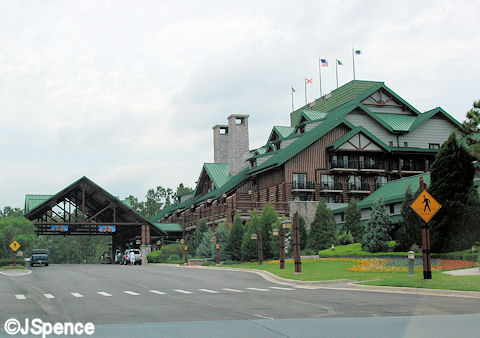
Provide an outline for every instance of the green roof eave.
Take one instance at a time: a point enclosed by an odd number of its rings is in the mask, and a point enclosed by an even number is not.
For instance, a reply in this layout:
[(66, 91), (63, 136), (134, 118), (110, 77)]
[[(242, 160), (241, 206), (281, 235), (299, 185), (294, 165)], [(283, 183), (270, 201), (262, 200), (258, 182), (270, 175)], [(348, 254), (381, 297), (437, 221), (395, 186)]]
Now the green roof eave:
[(154, 226), (165, 233), (179, 232), (183, 232), (183, 230), (180, 224), (176, 223), (154, 223)]
[(390, 152), (390, 147), (388, 146), (374, 135), (363, 127), (361, 126), (360, 126), (353, 129), (332, 143), (328, 148), (333, 148), (331, 149), (335, 150), (350, 139), (351, 138), (359, 133), (361, 133), (372, 140), (373, 141), (379, 146), (388, 152)]
[(457, 127), (461, 127), (461, 123), (459, 122), (440, 107), (436, 107), (436, 108), (421, 114), (418, 115), (416, 119), (411, 126), (409, 130), (409, 132), (411, 132), (416, 129), (422, 125), (427, 121), (434, 116), (439, 113), (452, 123)]

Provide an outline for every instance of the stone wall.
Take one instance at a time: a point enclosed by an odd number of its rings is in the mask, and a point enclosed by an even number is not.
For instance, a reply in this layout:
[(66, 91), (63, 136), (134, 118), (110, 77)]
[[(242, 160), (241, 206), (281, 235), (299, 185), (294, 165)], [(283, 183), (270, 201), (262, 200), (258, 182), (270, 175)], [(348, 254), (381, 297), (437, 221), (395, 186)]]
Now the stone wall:
[(289, 212), (290, 218), (294, 219), (293, 218), (293, 216), (298, 210), (299, 215), (302, 215), (305, 219), (305, 223), (306, 229), (310, 229), (310, 225), (313, 221), (314, 219), (318, 201), (289, 201)]

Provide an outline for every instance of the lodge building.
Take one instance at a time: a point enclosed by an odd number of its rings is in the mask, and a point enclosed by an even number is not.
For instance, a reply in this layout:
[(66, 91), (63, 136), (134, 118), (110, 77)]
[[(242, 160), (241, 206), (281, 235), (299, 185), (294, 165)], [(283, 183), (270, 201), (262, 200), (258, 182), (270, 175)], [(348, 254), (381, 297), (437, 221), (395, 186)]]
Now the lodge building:
[(352, 197), (362, 200), (388, 182), (401, 178), (428, 172), (431, 164), (442, 143), (455, 131), (460, 138), (459, 123), (440, 107), (424, 112), (419, 111), (381, 82), (354, 80), (290, 114), (291, 126), (274, 126), (264, 146), (250, 151), (248, 136), (248, 115), (229, 115), (227, 124), (213, 126), (214, 152), (214, 163), (203, 163), (195, 190), (191, 195), (182, 197), (177, 203), (165, 209), (153, 218), (151, 222), (179, 224), (184, 232), (191, 232), (203, 217), (214, 229), (216, 224), (226, 221), (231, 222), (235, 213), (247, 219), (254, 210), (261, 210), (267, 202), (272, 204), (280, 216), (289, 216), (303, 203), (311, 203), (323, 197), (327, 203), (348, 203)]

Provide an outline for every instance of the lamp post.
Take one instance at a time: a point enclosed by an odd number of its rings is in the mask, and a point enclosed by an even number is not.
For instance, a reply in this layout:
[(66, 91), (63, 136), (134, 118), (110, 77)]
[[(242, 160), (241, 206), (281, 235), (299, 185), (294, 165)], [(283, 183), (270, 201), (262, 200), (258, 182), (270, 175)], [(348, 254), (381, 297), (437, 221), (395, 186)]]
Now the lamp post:
[(257, 239), (258, 257), (258, 264), (261, 265), (262, 265), (263, 261), (263, 255), (262, 238), (262, 234), (261, 229), (257, 229), (257, 234), (251, 234), (251, 239), (253, 240)]
[(188, 265), (188, 241), (186, 236), (185, 235), (185, 240), (183, 237), (180, 241), (180, 243), (184, 244), (184, 264), (187, 265)]
[(295, 212), (294, 217), (293, 227), (294, 233), (294, 255), (295, 273), (301, 273), (301, 255), (300, 242), (300, 238), (299, 221), (298, 212)]
[(284, 269), (285, 267), (285, 229), (290, 229), (292, 228), (292, 224), (291, 220), (287, 219), (281, 223), (280, 236), (280, 253), (279, 257), (280, 263), (280, 269)]
[(214, 237), (211, 237), (211, 242), (215, 242), (216, 244), (216, 264), (220, 264), (220, 251), (219, 236), (219, 232), (217, 231)]

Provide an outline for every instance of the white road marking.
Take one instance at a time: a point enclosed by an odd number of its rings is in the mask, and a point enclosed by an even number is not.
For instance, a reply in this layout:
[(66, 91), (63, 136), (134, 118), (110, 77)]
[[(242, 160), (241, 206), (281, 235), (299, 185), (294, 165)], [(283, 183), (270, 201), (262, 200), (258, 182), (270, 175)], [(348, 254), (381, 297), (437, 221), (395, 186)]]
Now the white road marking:
[(218, 293), (218, 291), (211, 290), (207, 289), (197, 289), (200, 291), (208, 293)]
[(261, 291), (265, 292), (266, 291), (270, 291), (269, 289), (255, 288), (247, 288), (245, 289), (256, 291)]
[(223, 290), (233, 292), (240, 293), (244, 291), (233, 289), (227, 288), (223, 288)]
[(155, 290), (149, 290), (149, 292), (160, 295), (164, 295), (166, 293), (162, 292)]
[(128, 291), (122, 291), (125, 293), (133, 296), (137, 296), (141, 295), (137, 293), (132, 291), (126, 290)]
[(295, 290), (294, 288), (278, 287), (270, 287), (271, 289), (284, 290)]
[(99, 294), (106, 297), (111, 297), (112, 295), (106, 292), (100, 291), (101, 292), (96, 292)]
[(84, 296), (82, 294), (78, 293), (71, 293), (71, 295), (77, 298), (83, 298)]
[(43, 294), (45, 298), (49, 299), (53, 299), (56, 297), (51, 294)]
[(26, 297), (23, 295), (15, 295), (16, 299), (19, 300), (26, 300)]
[(174, 289), (176, 290), (172, 290), (179, 293), (188, 294), (192, 294), (192, 292), (178, 289)]

